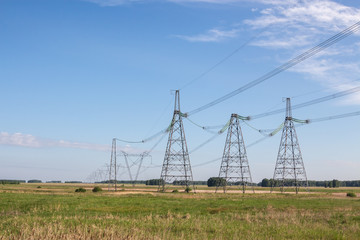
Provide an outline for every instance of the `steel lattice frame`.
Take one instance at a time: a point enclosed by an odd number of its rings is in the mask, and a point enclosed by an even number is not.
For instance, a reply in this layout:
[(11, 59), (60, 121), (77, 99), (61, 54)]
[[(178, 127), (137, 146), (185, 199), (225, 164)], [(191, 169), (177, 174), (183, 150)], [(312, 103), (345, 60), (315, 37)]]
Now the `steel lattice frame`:
[(170, 126), (169, 135), (160, 178), (161, 180), (159, 183), (159, 191), (166, 191), (166, 184), (176, 181), (181, 185), (188, 187), (192, 185), (195, 192), (189, 155), (187, 146), (183, 124), (182, 119), (183, 114), (180, 111), (180, 101), (179, 90), (176, 90), (175, 95), (175, 106), (172, 121)]
[(117, 163), (116, 142), (116, 138), (113, 138), (112, 142), (112, 146), (110, 163), (109, 170), (108, 168), (109, 174), (108, 191), (110, 191), (113, 187), (115, 192), (116, 190), (117, 192)]
[[(219, 183), (216, 188), (216, 192), (221, 184), (223, 188), (224, 193), (226, 193), (227, 187), (233, 185), (238, 184), (242, 189), (243, 193), (245, 193), (246, 187), (249, 183), (252, 184), (252, 179), (248, 160), (245, 146), (241, 129), (239, 122), (239, 118), (237, 114), (231, 114), (230, 124), (228, 130), (224, 151), (219, 173), (219, 178), (223, 178), (227, 181), (224, 183)], [(252, 187), (253, 191), (254, 191), (253, 185)]]
[[(128, 173), (133, 186), (134, 187), (139, 175), (142, 165), (144, 158), (149, 157), (151, 157), (148, 152), (144, 152), (140, 154), (133, 154), (127, 153), (124, 151), (120, 151), (118, 154), (116, 144), (117, 139), (113, 138), (112, 142), (112, 146), (110, 163), (108, 171), (109, 176), (108, 189), (109, 191), (114, 188), (114, 191), (117, 191), (117, 177), (119, 165), (117, 164), (117, 160), (121, 160), (121, 158), (124, 158), (124, 161), (128, 170)], [(133, 175), (131, 171), (131, 167), (138, 165), (136, 172), (135, 178), (133, 180)], [(136, 161), (129, 164), (129, 157), (135, 157)]]
[(291, 108), (290, 98), (286, 98), (286, 116), (283, 129), (282, 136), (278, 153), (273, 179), (271, 190), (271, 192), (277, 183), (280, 188), (281, 192), (283, 192), (285, 187), (294, 186), (297, 194), (300, 187), (304, 187), (308, 188), (308, 183), (306, 173), (298, 140), (292, 117)]

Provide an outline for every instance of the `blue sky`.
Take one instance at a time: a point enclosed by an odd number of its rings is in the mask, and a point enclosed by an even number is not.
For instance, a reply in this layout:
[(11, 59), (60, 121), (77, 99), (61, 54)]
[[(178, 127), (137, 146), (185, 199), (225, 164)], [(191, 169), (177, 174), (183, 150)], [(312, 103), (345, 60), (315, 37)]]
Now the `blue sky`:
[[(112, 137), (133, 140), (141, 140), (167, 127), (172, 117), (174, 96), (171, 90), (181, 89), (181, 111), (188, 112), (214, 100), (265, 74), (285, 62), (360, 20), (360, 1), (236, 0), (67, 0), (0, 0), (0, 110), (0, 178), (9, 179), (76, 180), (92, 180), (99, 176), (109, 162)], [(358, 32), (337, 43), (319, 54), (260, 84), (213, 107), (191, 116), (191, 120), (203, 126), (226, 124), (232, 112), (247, 116), (284, 107), (283, 97), (292, 97), (292, 103), (296, 104), (358, 86), (360, 82), (360, 39)], [(308, 179), (360, 179), (359, 117), (355, 117), (310, 124), (297, 129)], [(279, 134), (248, 148), (248, 157), (254, 181), (272, 177), (281, 136)], [(359, 110), (360, 93), (293, 111), (294, 118), (304, 119), (335, 115)], [(190, 155), (193, 166), (222, 156), (226, 133)], [(190, 151), (212, 136), (184, 119), (185, 131)], [(205, 180), (218, 174), (220, 161), (193, 169), (194, 180)], [(259, 129), (276, 128), (284, 119), (284, 113), (248, 122)], [(167, 135), (153, 151), (151, 160), (145, 159), (144, 166), (162, 165), (166, 145)], [(131, 152), (142, 152), (154, 146), (155, 141), (144, 144), (131, 144), (119, 143), (119, 149)], [(244, 140), (248, 145), (263, 136), (244, 125), (243, 130)], [(159, 178), (161, 169), (156, 167), (142, 170), (140, 179)], [(208, 72), (215, 65), (237, 49), (236, 53)], [(121, 168), (121, 179), (128, 179), (125, 169)]]

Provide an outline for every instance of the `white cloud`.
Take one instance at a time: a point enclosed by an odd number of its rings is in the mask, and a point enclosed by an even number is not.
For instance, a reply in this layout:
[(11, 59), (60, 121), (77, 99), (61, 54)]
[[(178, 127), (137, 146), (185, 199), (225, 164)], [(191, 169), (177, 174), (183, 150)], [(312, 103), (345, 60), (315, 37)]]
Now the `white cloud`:
[[(346, 62), (348, 61), (341, 62), (335, 59), (329, 58), (324, 58), (323, 56), (319, 56), (316, 58), (310, 59), (291, 69), (291, 71), (301, 73), (313, 80), (317, 81), (331, 89), (337, 92), (346, 90), (360, 86), (360, 62)], [(356, 92), (340, 100), (339, 103), (345, 105), (356, 105), (360, 104), (360, 93)]]
[[(111, 152), (111, 145), (89, 143), (79, 142), (73, 142), (62, 140), (43, 139), (43, 138), (36, 137), (30, 134), (16, 133), (12, 134), (5, 132), (0, 132), (0, 145), (6, 145), (22, 147), (37, 148), (50, 148), (54, 147), (69, 148), (91, 150), (100, 151), (104, 151)], [(139, 154), (145, 152), (146, 150), (138, 148), (135, 148), (128, 144), (124, 146), (121, 144), (117, 144), (117, 150), (118, 152), (122, 151), (128, 154)]]
[(15, 133), (13, 134), (12, 135), (6, 132), (1, 132), (0, 135), (0, 144), (12, 145), (28, 147), (41, 147), (42, 144), (33, 136), (28, 134)]
[(106, 145), (98, 144), (86, 143), (72, 142), (61, 140), (56, 140), (42, 139), (29, 134), (25, 134), (19, 133), (10, 134), (6, 132), (0, 132), (0, 145), (7, 145), (25, 147), (35, 148), (54, 147), (59, 147), (72, 148), (83, 149), (103, 151), (110, 151), (110, 146)]
[[(269, 7), (260, 11), (260, 16), (253, 19), (244, 20), (244, 23), (256, 29), (268, 27), (272, 30), (267, 31), (267, 35), (263, 35), (260, 40), (253, 43), (253, 45), (270, 47), (275, 48), (289, 48), (289, 46), (297, 47), (301, 45), (305, 46), (309, 44), (309, 41), (302, 41), (305, 39), (311, 39), (313, 44), (322, 36), (338, 32), (358, 21), (360, 14), (360, 9), (343, 5), (329, 0), (305, 0), (303, 1), (261, 1)], [(299, 39), (299, 41), (294, 41), (294, 39)]]
[[(255, 46), (269, 48), (277, 50), (281, 49), (286, 51), (281, 51), (282, 55), (286, 53), (290, 55), (289, 59), (303, 52), (355, 23), (359, 21), (360, 12), (359, 8), (351, 7), (329, 0), (324, 0), (268, 1), (264, 0), (265, 7), (257, 13), (260, 13), (256, 18), (245, 20), (244, 23), (254, 29), (262, 29), (267, 28), (256, 41), (250, 43)], [(325, 86), (336, 91), (340, 91), (359, 86), (359, 82), (354, 80), (359, 79), (360, 71), (360, 61), (352, 57), (359, 52), (359, 43), (354, 43), (343, 46), (339, 44), (334, 45), (300, 64), (288, 70), (300, 73), (313, 80), (319, 82)], [(357, 93), (345, 98), (341, 103), (352, 104), (360, 104), (360, 94)]]
[(238, 29), (226, 30), (213, 29), (209, 30), (205, 33), (192, 36), (179, 35), (175, 35), (175, 37), (179, 38), (192, 42), (217, 42), (236, 37), (239, 30)]

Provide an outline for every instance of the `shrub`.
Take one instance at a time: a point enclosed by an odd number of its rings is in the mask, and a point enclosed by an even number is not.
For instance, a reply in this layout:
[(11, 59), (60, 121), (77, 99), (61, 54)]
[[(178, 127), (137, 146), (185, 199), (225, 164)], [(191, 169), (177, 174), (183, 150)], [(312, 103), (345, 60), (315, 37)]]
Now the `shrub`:
[(42, 181), (41, 180), (33, 179), (32, 180), (28, 180), (28, 183), (42, 183)]
[(178, 193), (179, 191), (176, 189), (171, 192), (175, 193)]
[(144, 183), (147, 185), (162, 185), (164, 184), (164, 180), (160, 179), (152, 179), (148, 180)]
[(188, 193), (192, 191), (193, 190), (189, 187), (186, 187), (185, 190), (186, 193)]
[(93, 192), (97, 192), (102, 191), (102, 188), (98, 186), (95, 186), (92, 190)]
[(41, 188), (41, 186), (37, 186), (37, 188)]
[(75, 192), (86, 192), (86, 189), (85, 189), (81, 187), (77, 189), (76, 188)]
[(226, 180), (223, 178), (216, 177), (212, 177), (208, 179), (207, 183), (208, 187), (221, 186), (225, 186), (226, 184)]
[(345, 195), (348, 197), (356, 197), (356, 194), (352, 192), (349, 192)]

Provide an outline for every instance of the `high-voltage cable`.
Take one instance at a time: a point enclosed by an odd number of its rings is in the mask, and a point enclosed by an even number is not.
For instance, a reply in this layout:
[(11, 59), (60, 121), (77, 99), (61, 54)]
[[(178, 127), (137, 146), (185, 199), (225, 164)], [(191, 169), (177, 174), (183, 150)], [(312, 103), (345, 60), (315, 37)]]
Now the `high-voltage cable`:
[(205, 131), (206, 131), (210, 133), (214, 134), (218, 133), (209, 129), (212, 129), (222, 127), (222, 125), (218, 126), (220, 125), (216, 126), (202, 126), (199, 124), (198, 124), (190, 119), (188, 118), (186, 118), (189, 122)]
[(182, 87), (179, 89), (181, 90), (187, 87), (200, 79), (206, 75), (220, 65), (226, 61), (238, 52), (243, 48), (245, 47), (255, 39), (262, 33), (268, 28), (266, 28), (260, 32), (256, 35), (252, 37), (237, 48), (233, 51), (218, 62), (202, 73), (198, 76), (193, 79), (187, 83)]
[[(292, 106), (292, 109), (296, 109), (305, 107), (316, 104), (335, 99), (341, 97), (349, 95), (360, 91), (360, 86), (333, 94), (315, 99), (302, 103)], [(268, 112), (255, 115), (247, 117), (251, 120), (264, 117), (284, 112), (286, 110), (282, 109), (278, 109), (276, 110), (270, 111)]]
[(360, 21), (349, 27), (321, 43), (301, 54), (264, 75), (231, 92), (209, 103), (191, 111), (186, 114), (189, 116), (209, 108), (226, 100), (238, 94), (255, 86), (288, 69), (294, 66), (315, 55), (325, 49), (341, 40), (354, 33), (360, 29)]
[(306, 120), (310, 123), (325, 121), (339, 119), (349, 117), (359, 116), (360, 115), (360, 111), (355, 111), (357, 112), (353, 112), (342, 114), (336, 115), (325, 117), (312, 119)]
[(169, 131), (169, 127), (167, 127), (167, 128), (160, 131), (161, 132), (156, 133), (153, 135), (149, 137), (139, 141), (133, 141), (125, 140), (117, 138), (115, 139), (118, 141), (126, 143), (145, 143), (150, 141), (154, 139), (163, 134), (167, 133)]
[(222, 129), (221, 129), (211, 137), (201, 144), (190, 151), (189, 154), (191, 154), (207, 144), (214, 140), (223, 133), (227, 130), (230, 124), (230, 121), (228, 121), (223, 127)]
[[(343, 114), (335, 115), (324, 117), (311, 119), (301, 120), (294, 118), (293, 117), (293, 121), (299, 123), (298, 125), (295, 125), (295, 127), (300, 127), (309, 124), (317, 122), (333, 120), (350, 117), (360, 116), (360, 111), (354, 111), (356, 112), (352, 112)], [(261, 130), (264, 131), (271, 131), (271, 133), (266, 135), (262, 138), (261, 138), (250, 144), (246, 145), (246, 148), (249, 148), (267, 139), (276, 135), (283, 128), (284, 124), (285, 123), (281, 123), (277, 128), (273, 129)], [(205, 162), (199, 164), (193, 165), (193, 169), (194, 168), (206, 165), (217, 161), (222, 159), (222, 157), (218, 157), (218, 158)], [(206, 144), (204, 142), (201, 146), (201, 147)], [(200, 146), (196, 147), (199, 148), (199, 147)]]
[(218, 157), (218, 158), (212, 160), (202, 163), (194, 165), (193, 168), (194, 168), (206, 165), (220, 160), (222, 159), (222, 157)]

